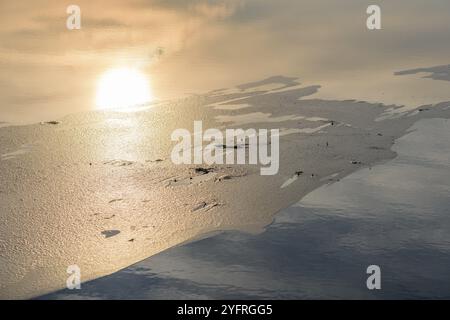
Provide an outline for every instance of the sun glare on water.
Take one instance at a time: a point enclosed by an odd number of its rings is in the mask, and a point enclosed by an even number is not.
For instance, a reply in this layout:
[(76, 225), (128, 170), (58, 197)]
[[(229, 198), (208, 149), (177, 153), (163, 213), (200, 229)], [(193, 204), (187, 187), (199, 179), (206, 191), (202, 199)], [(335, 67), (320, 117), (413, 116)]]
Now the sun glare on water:
[(119, 109), (132, 109), (132, 108), (149, 102), (153, 99), (149, 82), (146, 76), (137, 70), (129, 68), (120, 68), (111, 70), (102, 75), (99, 81), (96, 96), (96, 105), (98, 109), (118, 108)]

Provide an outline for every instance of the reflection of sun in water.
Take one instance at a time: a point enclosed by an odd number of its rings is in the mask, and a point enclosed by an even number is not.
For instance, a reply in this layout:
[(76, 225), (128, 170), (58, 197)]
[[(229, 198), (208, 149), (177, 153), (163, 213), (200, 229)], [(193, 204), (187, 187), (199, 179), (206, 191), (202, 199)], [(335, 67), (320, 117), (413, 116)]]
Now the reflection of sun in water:
[(102, 75), (98, 84), (96, 99), (96, 105), (98, 109), (115, 108), (128, 109), (141, 104), (147, 103), (153, 99), (148, 80), (144, 74), (134, 69), (128, 68), (120, 68), (111, 70)]

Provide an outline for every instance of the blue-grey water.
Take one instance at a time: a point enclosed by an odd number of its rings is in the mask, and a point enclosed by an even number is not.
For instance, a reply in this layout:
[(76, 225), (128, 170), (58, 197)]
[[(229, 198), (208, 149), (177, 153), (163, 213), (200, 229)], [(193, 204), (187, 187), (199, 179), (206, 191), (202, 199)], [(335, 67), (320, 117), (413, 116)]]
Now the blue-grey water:
[[(264, 233), (256, 235), (228, 232), (173, 248), (111, 275), (83, 284), (81, 290), (65, 290), (43, 297), (47, 299), (245, 299), (327, 299), (387, 299), (450, 298), (450, 139), (450, 123), (442, 118), (419, 121), (407, 135), (398, 140), (394, 147), (399, 157), (386, 163), (359, 171), (338, 182), (322, 187), (306, 197), (298, 204), (282, 211)], [(368, 290), (366, 286), (368, 265), (378, 265), (381, 269), (381, 290)]]

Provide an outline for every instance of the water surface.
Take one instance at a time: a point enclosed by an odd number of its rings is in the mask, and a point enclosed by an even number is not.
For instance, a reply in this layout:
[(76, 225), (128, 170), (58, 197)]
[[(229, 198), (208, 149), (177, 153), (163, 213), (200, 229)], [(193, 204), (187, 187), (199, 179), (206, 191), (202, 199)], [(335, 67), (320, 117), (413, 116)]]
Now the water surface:
[[(111, 275), (83, 284), (81, 290), (70, 291), (66, 290), (43, 297), (51, 299), (245, 299), (306, 299), (321, 298), (375, 299), (450, 298), (450, 206), (449, 165), (450, 143), (447, 138), (450, 134), (450, 122), (443, 119), (426, 119), (416, 123), (409, 134), (397, 140), (394, 149), (398, 154), (397, 158), (384, 164), (361, 170), (337, 182), (317, 189), (296, 205), (282, 211), (264, 233), (256, 235), (233, 232), (224, 233), (170, 249)], [(373, 264), (381, 266), (382, 290), (370, 292), (366, 287), (366, 268)]]
[(427, 76), (430, 67), (449, 65), (448, 54), (450, 47), (450, 3), (445, 0), (402, 0), (382, 2), (382, 30), (370, 31), (366, 28), (367, 8), (374, 1), (348, 0), (333, 1), (327, 0), (188, 0), (184, 1), (138, 0), (129, 1), (109, 0), (79, 0), (75, 2), (81, 8), (81, 30), (67, 30), (66, 25), (66, 4), (56, 0), (37, 0), (23, 2), (5, 1), (0, 2), (0, 122), (17, 123), (28, 123), (59, 118), (67, 114), (94, 109), (102, 75), (116, 68), (137, 68), (147, 76), (155, 99), (161, 100), (204, 92), (281, 74), (300, 77), (303, 82), (323, 85), (319, 98), (338, 99), (354, 99), (393, 104), (418, 105), (450, 100), (450, 95), (443, 81), (423, 81), (407, 72), (394, 75), (396, 71), (414, 70)]

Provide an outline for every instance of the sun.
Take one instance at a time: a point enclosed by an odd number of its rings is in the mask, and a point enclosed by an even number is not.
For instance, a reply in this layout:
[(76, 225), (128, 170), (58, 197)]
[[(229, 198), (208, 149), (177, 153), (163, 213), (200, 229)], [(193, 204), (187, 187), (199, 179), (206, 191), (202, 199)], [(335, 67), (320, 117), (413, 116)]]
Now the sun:
[(96, 105), (98, 109), (105, 109), (112, 108), (127, 109), (150, 102), (153, 98), (150, 88), (149, 82), (146, 76), (140, 71), (130, 68), (120, 68), (110, 70), (103, 74), (99, 79), (96, 97)]

